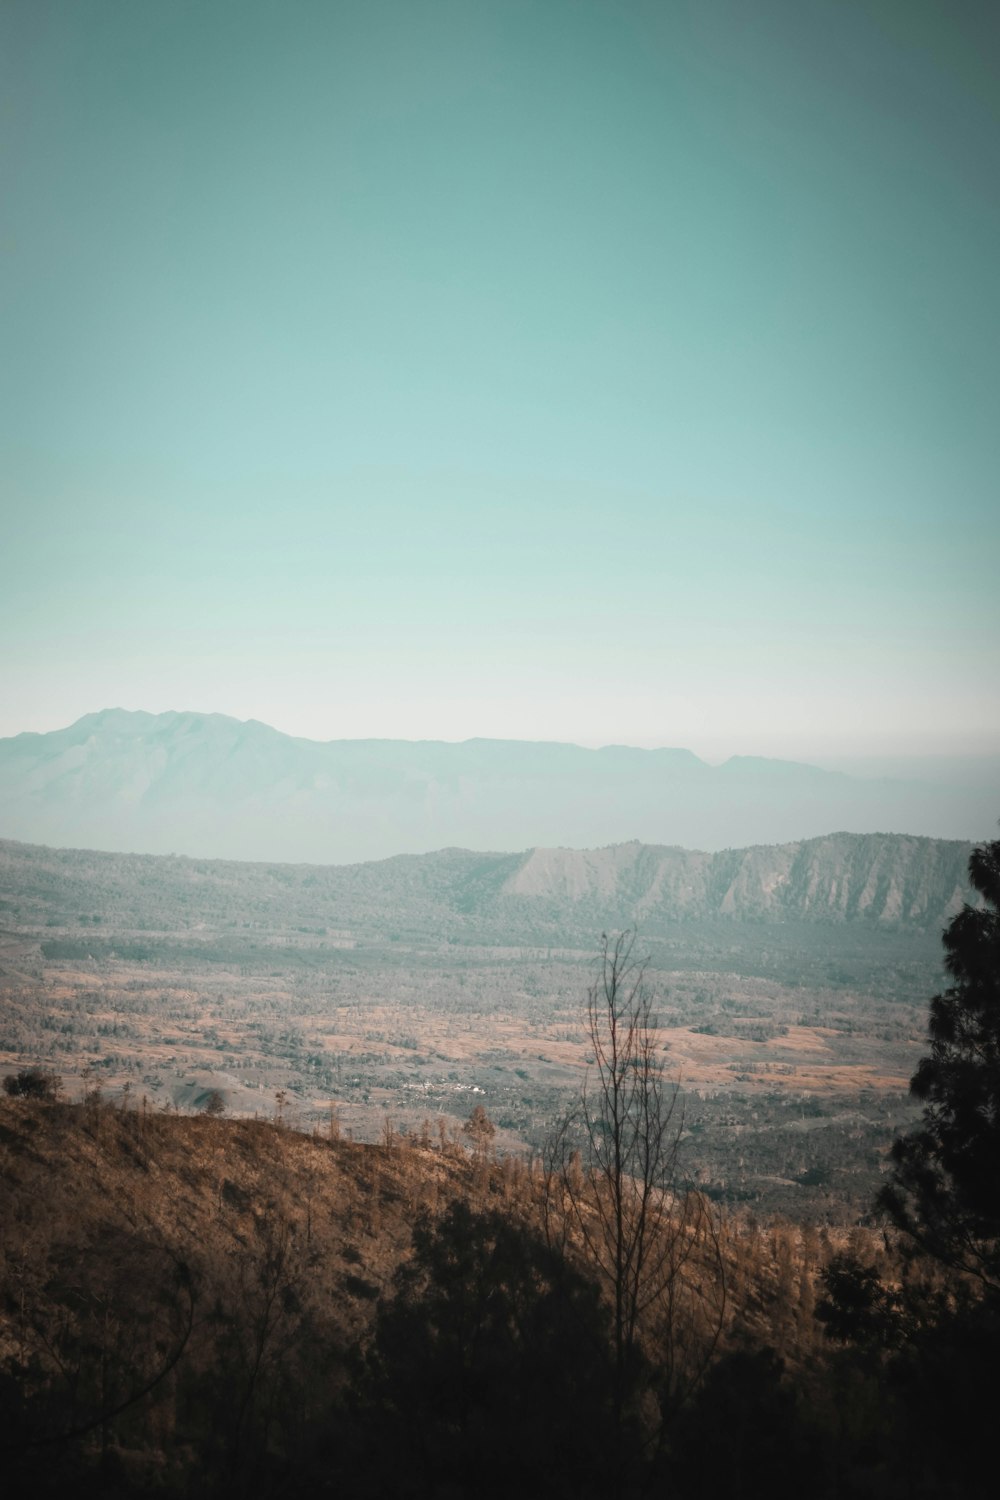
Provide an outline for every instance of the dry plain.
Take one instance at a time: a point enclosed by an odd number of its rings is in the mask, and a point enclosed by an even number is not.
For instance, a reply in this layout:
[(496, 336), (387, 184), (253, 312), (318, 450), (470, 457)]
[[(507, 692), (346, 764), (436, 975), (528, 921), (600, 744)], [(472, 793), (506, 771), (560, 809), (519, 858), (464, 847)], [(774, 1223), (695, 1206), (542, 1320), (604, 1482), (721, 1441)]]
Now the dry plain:
[[(370, 867), (359, 867), (362, 896), (329, 898), (308, 867), (245, 866), (79, 854), (10, 845), (0, 913), (0, 1068), (39, 1062), (58, 1071), (71, 1097), (95, 1088), (140, 1109), (198, 1111), (215, 1092), (232, 1115), (282, 1116), (306, 1129), (336, 1129), (365, 1141), (393, 1132), (455, 1134), (479, 1102), (497, 1125), (499, 1151), (538, 1151), (578, 1097), (590, 1063), (583, 1005), (595, 973), (602, 928), (589, 913), (465, 910), (433, 904), (408, 871), (388, 902)], [(928, 998), (941, 976), (937, 933), (844, 924), (716, 921), (652, 922), (641, 932), (666, 1083), (677, 1088), (685, 1174), (721, 1200), (838, 1219), (871, 1200), (894, 1132), (915, 1115), (906, 1087), (922, 1047)]]

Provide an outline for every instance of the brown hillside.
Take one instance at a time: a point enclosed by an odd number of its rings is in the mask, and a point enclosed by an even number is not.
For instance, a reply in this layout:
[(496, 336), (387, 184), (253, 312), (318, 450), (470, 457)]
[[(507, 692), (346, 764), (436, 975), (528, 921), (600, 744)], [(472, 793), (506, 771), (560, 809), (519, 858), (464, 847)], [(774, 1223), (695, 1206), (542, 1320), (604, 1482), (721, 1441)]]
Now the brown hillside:
[[(0, 1451), (9, 1475), (41, 1494), (61, 1492), (71, 1479), (79, 1494), (266, 1495), (319, 1473), (339, 1474), (343, 1494), (369, 1494), (361, 1480), (381, 1420), (364, 1373), (371, 1334), (399, 1287), (423, 1210), (439, 1224), (458, 1203), (500, 1225), (542, 1246), (542, 1223), (572, 1264), (568, 1293), (586, 1310), (594, 1275), (540, 1172), (521, 1161), (470, 1157), (456, 1139), (389, 1138), (378, 1146), (300, 1134), (272, 1122), (191, 1117), (115, 1107), (92, 1095), (83, 1104), (0, 1098)], [(694, 1256), (674, 1240), (685, 1272), (649, 1325), (650, 1389), (668, 1412), (702, 1378), (711, 1358), (750, 1344), (775, 1345), (795, 1367), (807, 1365), (819, 1334), (811, 1315), (818, 1270), (835, 1245), (815, 1232), (717, 1221)], [(586, 1473), (586, 1452), (572, 1422), (560, 1440)], [(551, 1275), (544, 1247), (526, 1285)], [(545, 1424), (532, 1439), (547, 1448), (551, 1437)], [(525, 1334), (529, 1373), (535, 1358), (532, 1336)]]

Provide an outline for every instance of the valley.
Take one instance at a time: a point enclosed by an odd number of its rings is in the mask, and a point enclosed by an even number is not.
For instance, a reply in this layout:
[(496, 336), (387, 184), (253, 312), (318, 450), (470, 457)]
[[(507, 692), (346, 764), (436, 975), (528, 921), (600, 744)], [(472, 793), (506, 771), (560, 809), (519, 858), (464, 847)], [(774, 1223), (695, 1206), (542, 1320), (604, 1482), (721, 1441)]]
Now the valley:
[(906, 1088), (923, 1043), (927, 1001), (940, 982), (940, 927), (963, 897), (967, 845), (840, 836), (807, 844), (704, 855), (639, 845), (494, 857), (455, 850), (352, 867), (285, 866), (108, 854), (0, 843), (0, 1060), (8, 1066), (37, 1061), (58, 1071), (71, 1098), (96, 1089), (149, 1110), (199, 1111), (216, 1090), (229, 1114), (283, 1119), (304, 1129), (336, 1127), (356, 1140), (455, 1136), (477, 1102), (497, 1125), (500, 1152), (539, 1151), (577, 1097), (589, 1060), (582, 1012), (602, 931), (638, 924), (653, 991), (664, 1072), (682, 1093), (685, 1172), (712, 1197), (791, 1215), (842, 1221), (871, 1200), (892, 1135), (915, 1116)]

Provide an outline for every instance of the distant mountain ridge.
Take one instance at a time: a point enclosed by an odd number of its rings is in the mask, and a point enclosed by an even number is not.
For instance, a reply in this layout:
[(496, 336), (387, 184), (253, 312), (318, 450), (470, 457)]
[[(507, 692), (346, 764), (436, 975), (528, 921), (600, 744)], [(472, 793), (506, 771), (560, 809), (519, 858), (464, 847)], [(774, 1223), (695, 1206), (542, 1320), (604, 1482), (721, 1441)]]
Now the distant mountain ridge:
[(134, 712), (116, 709), (89, 714), (64, 730), (0, 739), (0, 835), (31, 842), (219, 858), (347, 863), (454, 846), (513, 850), (547, 846), (605, 846), (639, 838), (646, 843), (708, 849), (802, 841), (840, 827), (854, 833), (890, 832), (967, 839), (986, 837), (996, 817), (995, 797), (981, 787), (931, 786), (891, 779), (866, 780), (793, 762), (738, 756), (715, 768), (685, 749), (644, 750), (614, 744), (595, 750), (559, 743), (475, 739), (464, 742), (353, 740), (317, 742), (285, 735), (266, 725), (215, 714)]
[(462, 930), (586, 934), (637, 924), (649, 936), (680, 922), (726, 920), (769, 924), (815, 922), (939, 930), (964, 902), (977, 900), (966, 875), (971, 844), (901, 836), (836, 834), (798, 843), (709, 853), (633, 843), (594, 850), (534, 849), (510, 855), (451, 849), (348, 866), (270, 864), (43, 848), (0, 839), (0, 911), (10, 908), (43, 924), (52, 898), (64, 909), (137, 930), (259, 927), (321, 932), (345, 929), (360, 931), (397, 925), (433, 938)]
[(708, 853), (631, 844), (596, 851), (530, 850), (519, 869), (503, 883), (504, 897), (540, 900), (613, 914), (642, 928), (652, 920), (702, 920), (720, 917), (758, 921), (815, 920), (927, 926), (944, 922), (973, 897), (966, 871), (971, 844), (899, 836), (838, 834), (796, 843)]

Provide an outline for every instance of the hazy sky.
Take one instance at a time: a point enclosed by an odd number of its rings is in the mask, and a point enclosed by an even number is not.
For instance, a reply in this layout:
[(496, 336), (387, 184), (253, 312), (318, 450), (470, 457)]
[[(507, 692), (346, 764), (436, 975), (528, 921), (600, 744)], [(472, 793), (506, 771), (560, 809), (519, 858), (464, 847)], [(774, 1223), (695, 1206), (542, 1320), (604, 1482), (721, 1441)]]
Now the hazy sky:
[(840, 754), (1000, 749), (1000, 73), (1000, 5), (876, 0), (451, 0), (0, 0), (2, 83), (0, 734), (57, 727), (99, 707), (214, 709), (317, 738), (490, 736), (687, 745), (701, 753)]

